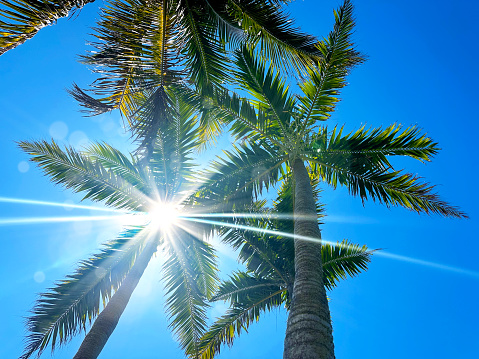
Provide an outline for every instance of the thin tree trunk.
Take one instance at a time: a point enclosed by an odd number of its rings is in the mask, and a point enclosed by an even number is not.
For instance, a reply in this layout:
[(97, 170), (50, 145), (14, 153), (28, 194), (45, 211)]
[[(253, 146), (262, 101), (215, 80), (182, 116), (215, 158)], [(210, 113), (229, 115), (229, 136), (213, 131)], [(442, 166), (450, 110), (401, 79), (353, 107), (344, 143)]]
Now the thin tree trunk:
[(294, 238), (295, 250), (295, 278), (284, 346), (284, 359), (334, 359), (334, 348), (329, 308), (322, 276), (321, 243), (321, 236), (317, 221), (316, 205), (309, 176), (302, 160), (297, 159), (293, 164), (293, 174), (295, 182), (294, 213), (295, 218), (294, 227), (294, 235), (314, 238), (318, 241), (310, 241), (298, 238)]
[(96, 319), (89, 332), (86, 336), (73, 359), (94, 359), (98, 357), (116, 327), (123, 312), (132, 294), (157, 247), (157, 242), (156, 238), (150, 238), (148, 243), (135, 262), (133, 266), (119, 288), (114, 294), (106, 306)]

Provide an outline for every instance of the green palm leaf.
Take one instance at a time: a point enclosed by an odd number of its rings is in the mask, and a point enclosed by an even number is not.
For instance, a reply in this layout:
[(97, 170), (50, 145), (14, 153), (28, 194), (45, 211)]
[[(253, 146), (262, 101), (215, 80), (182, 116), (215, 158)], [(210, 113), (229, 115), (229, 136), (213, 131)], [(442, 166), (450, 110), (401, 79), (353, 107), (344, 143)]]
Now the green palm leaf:
[[(240, 335), (242, 329), (247, 330), (251, 323), (259, 320), (261, 313), (284, 304), (288, 308), (290, 294), (286, 288), (293, 283), (286, 283), (278, 279), (270, 279), (257, 274), (257, 272), (236, 272), (226, 281), (222, 283), (212, 301), (223, 300), (229, 301), (231, 307), (226, 314), (215, 321), (201, 340), (201, 353), (203, 359), (210, 359), (219, 353), (222, 345), (227, 344), (232, 347), (236, 335)], [(346, 279), (347, 275), (352, 277), (366, 270), (373, 251), (368, 250), (366, 246), (361, 246), (343, 241), (335, 245), (323, 244), (322, 248), (323, 268), (323, 279), (326, 286), (330, 290), (336, 286), (339, 280)], [(294, 252), (290, 253), (290, 263), (294, 267)], [(294, 274), (294, 268), (290, 269)]]
[(197, 126), (197, 118), (193, 108), (187, 103), (183, 102), (180, 98), (175, 96), (172, 106), (175, 115), (169, 119), (168, 123), (162, 125), (158, 130), (158, 134), (153, 137), (154, 145), (152, 154), (149, 160), (148, 165), (155, 178), (156, 186), (166, 192), (161, 195), (165, 196), (174, 193), (178, 194), (179, 190), (192, 180), (193, 170), (195, 166), (192, 160), (193, 153), (199, 146)]
[(273, 285), (261, 287), (261, 294), (256, 291), (250, 295), (245, 297), (241, 302), (235, 302), (233, 306), (220, 318), (213, 324), (201, 340), (200, 345), (201, 359), (210, 359), (220, 352), (222, 345), (226, 343), (231, 346), (236, 335), (240, 335), (242, 329), (246, 330), (252, 322), (259, 320), (261, 312), (275, 308), (281, 305), (283, 296), (284, 289)]
[(185, 66), (188, 70), (192, 81), (199, 87), (209, 87), (216, 84), (221, 84), (227, 77), (227, 69), (225, 65), (228, 61), (225, 55), (223, 47), (216, 35), (215, 20), (211, 15), (204, 3), (195, 1), (180, 0), (181, 14), (179, 18), (179, 22), (182, 26), (183, 31), (179, 40), (184, 46), (183, 52), (186, 56)]
[(11, 49), (16, 47), (36, 35), (39, 30), (46, 26), (51, 25), (61, 18), (73, 14), (87, 4), (96, 1), (94, 0), (0, 0), (0, 5), (4, 6), (0, 10), (0, 55)]
[(164, 278), (167, 298), (166, 309), (171, 321), (170, 327), (177, 337), (183, 350), (190, 355), (196, 357), (198, 356), (198, 344), (206, 329), (206, 310), (208, 306), (205, 300), (205, 294), (210, 294), (215, 285), (216, 279), (216, 265), (213, 260), (214, 256), (213, 248), (182, 230), (178, 230), (175, 234), (175, 239), (164, 242), (169, 255), (164, 264)]
[(364, 61), (364, 57), (358, 52), (354, 48), (351, 38), (354, 26), (353, 11), (353, 4), (348, 0), (335, 12), (335, 22), (334, 29), (327, 38), (317, 44), (318, 49), (322, 55), (321, 59), (317, 62), (317, 66), (309, 68), (305, 81), (299, 84), (304, 95), (298, 97), (300, 103), (299, 108), (301, 113), (300, 117), (303, 124), (303, 131), (310, 126), (316, 121), (321, 120), (326, 120), (334, 109), (334, 105), (338, 100), (339, 90), (346, 85), (345, 78), (350, 68)]
[(101, 165), (100, 161), (93, 161), (84, 153), (79, 152), (69, 146), (63, 150), (53, 141), (50, 143), (43, 141), (39, 142), (20, 142), (19, 145), (24, 151), (33, 156), (31, 160), (38, 163), (45, 173), (50, 176), (53, 182), (60, 184), (77, 192), (86, 192), (84, 199), (88, 198), (97, 201), (103, 201), (108, 205), (118, 208), (125, 208), (133, 210), (146, 210), (149, 201), (146, 195), (141, 189), (147, 187), (146, 183), (138, 182), (130, 183), (123, 177), (121, 172), (109, 170)]
[(96, 143), (89, 146), (85, 152), (89, 158), (96, 161), (107, 170), (111, 171), (127, 181), (128, 183), (135, 184), (135, 187), (143, 191), (147, 192), (145, 185), (148, 181), (147, 175), (141, 167), (137, 166), (134, 158), (130, 158), (130, 159), (118, 150), (106, 143)]
[(280, 78), (278, 72), (275, 75), (272, 68), (266, 69), (265, 62), (255, 58), (253, 50), (243, 46), (241, 50), (236, 52), (236, 64), (239, 70), (238, 77), (242, 86), (252, 95), (256, 98), (255, 104), (259, 111), (264, 112), (266, 117), (276, 122), (285, 138), (289, 135), (288, 128), (293, 108), (295, 104), (294, 98), (290, 95), (284, 81)]
[(457, 208), (440, 199), (438, 195), (433, 192), (434, 187), (430, 185), (426, 182), (422, 182), (419, 177), (409, 174), (405, 174), (397, 171), (367, 166), (354, 166), (348, 165), (348, 159), (343, 160), (341, 163), (336, 162), (332, 163), (328, 161), (330, 158), (316, 158), (318, 159), (307, 158), (314, 166), (312, 172), (323, 181), (331, 185), (336, 188), (338, 184), (346, 186), (351, 194), (360, 196), (363, 201), (369, 198), (373, 200), (386, 205), (401, 206), (417, 212), (433, 213), (460, 218), (468, 217)]
[(343, 128), (334, 127), (329, 135), (327, 128), (323, 128), (315, 135), (311, 141), (311, 146), (312, 157), (319, 156), (333, 156), (337, 155), (337, 161), (340, 162), (347, 156), (350, 162), (350, 166), (357, 162), (361, 162), (360, 164), (380, 165), (384, 168), (391, 167), (386, 156), (392, 156), (396, 155), (407, 156), (422, 161), (430, 161), (432, 157), (438, 152), (439, 148), (435, 142), (425, 134), (421, 134), (419, 129), (414, 126), (402, 130), (402, 126), (394, 124), (384, 129), (380, 128), (367, 129), (363, 127), (356, 131), (345, 135), (342, 134)]
[(321, 252), (322, 256), (323, 270), (323, 278), (326, 288), (330, 290), (337, 286), (339, 281), (347, 278), (347, 275), (353, 277), (357, 275), (362, 271), (366, 271), (371, 256), (374, 251), (370, 251), (365, 245), (361, 246), (356, 244), (349, 243), (346, 239), (334, 245), (323, 243)]
[(230, 0), (225, 2), (228, 6), (224, 11), (220, 12), (230, 23), (236, 22), (247, 34), (247, 43), (259, 43), (262, 56), (272, 62), (276, 67), (287, 69), (292, 66), (296, 71), (301, 71), (312, 63), (312, 59), (320, 56), (319, 50), (314, 46), (317, 40), (312, 36), (305, 34), (295, 27), (293, 22), (282, 9), (278, 1), (266, 1), (250, 0), (244, 1)]
[(265, 143), (252, 143), (235, 147), (234, 151), (225, 151), (226, 159), (220, 158), (212, 163), (210, 170), (204, 173), (205, 181), (204, 187), (202, 191), (203, 198), (208, 200), (214, 204), (217, 211), (230, 211), (234, 208), (237, 208), (250, 207), (253, 199), (261, 192), (263, 188), (267, 189), (277, 181), (281, 173), (281, 166), (285, 160), (285, 156), (281, 156), (275, 147), (266, 145)]
[(145, 246), (147, 236), (143, 233), (144, 227), (133, 227), (126, 230), (118, 238), (107, 243), (101, 251), (87, 260), (82, 261), (75, 273), (56, 283), (54, 287), (48, 292), (41, 294), (32, 311), (32, 315), (27, 320), (27, 326), (30, 333), (27, 338), (27, 342), (22, 359), (28, 358), (36, 351), (40, 356), (50, 343), (52, 350), (68, 341), (93, 321), (114, 293), (119, 287)]

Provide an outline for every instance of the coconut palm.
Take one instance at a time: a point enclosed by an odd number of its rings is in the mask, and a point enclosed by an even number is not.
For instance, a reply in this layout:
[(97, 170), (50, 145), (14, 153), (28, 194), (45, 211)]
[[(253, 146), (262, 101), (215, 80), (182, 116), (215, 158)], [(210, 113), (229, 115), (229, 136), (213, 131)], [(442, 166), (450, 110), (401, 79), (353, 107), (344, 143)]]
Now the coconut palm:
[[(179, 340), (182, 348), (189, 353), (197, 353), (197, 344), (206, 329), (206, 298), (214, 293), (216, 278), (215, 253), (205, 239), (211, 231), (211, 226), (200, 224), (185, 224), (181, 219), (172, 217), (171, 212), (178, 211), (184, 215), (195, 206), (194, 202), (185, 200), (195, 187), (191, 154), (198, 144), (196, 136), (196, 117), (191, 107), (177, 99), (175, 103), (176, 113), (160, 130), (161, 135), (157, 137), (150, 158), (143, 159), (125, 156), (119, 151), (104, 143), (96, 143), (84, 151), (78, 151), (70, 147), (63, 149), (53, 141), (23, 142), (19, 144), (54, 182), (74, 191), (84, 193), (86, 198), (103, 203), (114, 208), (131, 211), (146, 223), (128, 228), (116, 239), (106, 244), (100, 252), (81, 262), (74, 274), (68, 276), (39, 298), (28, 320), (29, 334), (22, 359), (28, 358), (36, 352), (40, 355), (50, 344), (52, 349), (68, 341), (94, 320), (94, 324), (74, 358), (96, 358), (116, 326), (125, 307), (144, 270), (159, 245), (164, 249), (164, 278), (166, 292), (166, 309), (171, 321), (170, 327)], [(168, 227), (164, 219), (177, 220), (176, 226)]]
[[(262, 312), (283, 305), (288, 309), (290, 305), (294, 282), (294, 242), (283, 234), (293, 234), (293, 222), (288, 215), (293, 212), (292, 180), (288, 180), (283, 184), (272, 211), (264, 211), (263, 202), (256, 206), (258, 216), (236, 218), (237, 226), (229, 229), (223, 228), (223, 241), (231, 245), (238, 251), (238, 260), (246, 266), (246, 271), (238, 271), (221, 283), (211, 301), (225, 300), (230, 302), (230, 309), (213, 323), (201, 341), (201, 358), (208, 359), (219, 353), (223, 344), (232, 345), (236, 335), (240, 335), (242, 328), (246, 330), (251, 323), (259, 320)], [(329, 291), (337, 285), (339, 280), (355, 275), (366, 269), (372, 252), (365, 247), (349, 243), (345, 240), (334, 245), (328, 243), (323, 245), (321, 249), (323, 276), (323, 282)], [(318, 189), (316, 180), (312, 185), (316, 195)], [(322, 217), (322, 208), (317, 206), (318, 216)], [(264, 232), (252, 232), (248, 227), (256, 228)]]
[[(196, 70), (207, 76), (216, 77), (215, 66), (220, 64), (221, 54), (216, 52), (226, 43), (243, 39), (249, 42), (261, 42), (266, 56), (281, 63), (285, 58), (297, 66), (308, 61), (308, 57), (318, 55), (313, 45), (314, 39), (295, 28), (280, 5), (289, 1), (273, 0), (264, 1), (252, 0), (202, 0), (198, 1), (178, 0), (153, 1), (149, 0), (109, 0), (103, 10), (103, 18), (100, 23), (100, 29), (104, 27), (98, 38), (108, 41), (112, 40), (111, 34), (127, 38), (119, 42), (125, 46), (129, 40), (141, 38), (144, 46), (148, 44), (158, 48), (167, 45), (169, 52), (173, 43), (175, 53), (182, 51), (184, 55), (190, 56), (190, 64), (195, 64)], [(32, 37), (43, 27), (54, 24), (58, 19), (77, 13), (81, 8), (95, 0), (40, 0), (36, 1), (18, 0), (0, 0), (0, 20), (0, 54), (16, 47)], [(130, 42), (127, 48), (109, 49), (117, 54), (123, 52), (123, 56), (133, 55), (123, 50), (133, 50), (135, 54), (139, 48), (133, 49)], [(142, 55), (146, 55), (149, 50), (145, 49)]]
[(217, 115), (230, 125), (234, 136), (246, 141), (227, 154), (229, 159), (217, 161), (210, 176), (210, 197), (229, 199), (232, 204), (239, 199), (249, 200), (282, 178), (291, 176), (294, 184), (295, 277), (285, 342), (284, 358), (335, 358), (331, 324), (322, 271), (320, 234), (310, 176), (332, 186), (345, 186), (352, 195), (360, 196), (363, 201), (370, 199), (391, 206), (401, 206), (417, 212), (436, 213), (446, 216), (465, 217), (463, 213), (440, 199), (429, 184), (414, 175), (395, 170), (389, 161), (388, 156), (404, 156), (428, 162), (438, 150), (437, 144), (414, 127), (404, 129), (399, 125), (370, 129), (363, 128), (345, 135), (342, 128), (328, 129), (323, 123), (334, 109), (340, 89), (345, 86), (345, 78), (349, 70), (364, 59), (355, 49), (350, 38), (354, 25), (352, 4), (347, 0), (335, 13), (335, 29), (317, 45), (323, 57), (299, 85), (303, 93), (293, 96), (277, 71), (250, 48), (244, 47), (236, 53), (236, 79), (254, 100), (243, 99), (226, 91), (217, 93), (215, 100)]
[[(278, 1), (182, 1), (114, 0), (107, 6), (94, 34), (96, 41), (92, 43), (95, 51), (82, 57), (82, 61), (101, 75), (87, 92), (75, 85), (70, 93), (85, 107), (86, 112), (94, 115), (119, 108), (140, 142), (139, 151), (147, 154), (160, 126), (159, 122), (169, 115), (171, 101), (167, 95), (172, 87), (189, 85), (204, 94), (210, 94), (213, 88), (227, 84), (230, 78), (228, 69), (230, 65), (227, 50), (238, 45), (241, 40), (251, 44), (260, 43), (263, 55), (271, 60), (278, 67), (304, 68), (320, 52), (312, 45), (316, 42), (313, 37), (304, 34), (295, 28), (282, 10)], [(145, 106), (154, 102), (161, 105), (162, 114), (155, 122), (148, 116), (151, 110), (138, 105), (137, 96), (146, 89), (154, 96)], [(206, 140), (214, 139), (220, 128), (217, 122), (208, 121), (208, 103), (201, 103), (203, 132)]]

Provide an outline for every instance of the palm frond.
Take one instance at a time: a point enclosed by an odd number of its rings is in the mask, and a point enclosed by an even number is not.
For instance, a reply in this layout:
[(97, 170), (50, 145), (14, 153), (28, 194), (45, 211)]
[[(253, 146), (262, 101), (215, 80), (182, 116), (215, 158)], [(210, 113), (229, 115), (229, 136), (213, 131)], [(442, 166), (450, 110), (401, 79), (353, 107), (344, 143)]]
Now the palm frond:
[(321, 251), (322, 257), (323, 279), (325, 287), (330, 290), (337, 286), (338, 282), (347, 278), (347, 275), (353, 277), (357, 275), (362, 271), (366, 271), (371, 256), (374, 251), (369, 250), (365, 245), (361, 246), (357, 244), (349, 243), (346, 239), (334, 245), (323, 243)]
[(83, 153), (79, 152), (72, 147), (68, 147), (63, 150), (53, 141), (49, 143), (45, 141), (33, 142), (25, 142), (19, 142), (19, 146), (26, 152), (32, 156), (31, 160), (37, 163), (42, 170), (51, 178), (52, 182), (59, 184), (76, 192), (86, 192), (84, 199), (88, 198), (95, 201), (102, 201), (107, 205), (119, 208), (125, 208), (138, 211), (146, 210), (148, 203), (148, 197), (139, 189), (147, 187), (146, 183), (138, 182), (130, 183), (117, 171), (108, 170), (98, 161), (93, 160)]
[(91, 43), (96, 50), (82, 57), (82, 62), (94, 66), (93, 70), (101, 75), (92, 85), (91, 90), (98, 99), (92, 97), (77, 87), (71, 91), (72, 95), (89, 111), (93, 114), (98, 114), (118, 107), (129, 120), (132, 114), (137, 112), (135, 94), (145, 92), (154, 93), (158, 88), (162, 88), (174, 82), (179, 78), (177, 49), (174, 45), (178, 35), (174, 27), (176, 19), (174, 7), (172, 1), (165, 1), (153, 2), (145, 0), (112, 0), (106, 7), (94, 34), (98, 41)]
[(254, 104), (247, 99), (241, 98), (235, 93), (230, 94), (227, 90), (215, 92), (212, 99), (214, 106), (215, 115), (222, 123), (231, 124), (231, 133), (238, 139), (250, 137), (256, 135), (260, 135), (277, 146), (282, 147), (280, 139), (283, 133), (277, 122), (268, 117), (265, 111), (261, 110), (256, 111)]
[(205, 288), (209, 294), (216, 282), (216, 267), (213, 249), (208, 245), (182, 230), (178, 230), (175, 234), (175, 239), (165, 243), (169, 255), (164, 264), (164, 278), (167, 298), (166, 305), (166, 310), (171, 322), (170, 327), (177, 337), (183, 350), (188, 354), (194, 357), (198, 357), (199, 348), (198, 347), (199, 341), (207, 329), (206, 318), (206, 311), (209, 305), (206, 303)]
[(266, 117), (277, 123), (277, 125), (281, 130), (283, 137), (287, 138), (289, 134), (288, 129), (292, 112), (295, 102), (293, 97), (289, 94), (288, 89), (284, 81), (280, 77), (279, 73), (275, 73), (272, 67), (267, 68), (266, 62), (260, 58), (254, 55), (254, 50), (244, 46), (236, 52), (236, 63), (238, 70), (237, 79), (244, 88), (256, 99), (255, 104), (259, 111), (263, 112)]
[(15, 48), (36, 35), (41, 28), (54, 24), (59, 19), (73, 14), (87, 4), (96, 1), (94, 0), (0, 0), (0, 31), (0, 55), (11, 49)]
[(134, 184), (136, 188), (140, 190), (144, 193), (150, 193), (151, 189), (146, 188), (145, 185), (148, 181), (147, 175), (144, 170), (144, 169), (139, 166), (137, 161), (133, 158), (130, 159), (118, 150), (106, 143), (94, 143), (86, 149), (85, 153), (90, 159), (98, 161), (101, 166), (123, 178), (129, 183)]
[(142, 158), (145, 163), (149, 162), (152, 156), (157, 138), (161, 129), (167, 128), (173, 117), (176, 115), (173, 108), (172, 100), (163, 87), (161, 87), (152, 92), (144, 92), (135, 94), (136, 111), (128, 116), (132, 134), (139, 143), (137, 151), (137, 155)]
[(386, 156), (407, 156), (422, 161), (429, 161), (439, 150), (438, 145), (430, 138), (420, 133), (420, 129), (415, 126), (409, 127), (403, 130), (401, 125), (393, 124), (384, 129), (380, 128), (367, 129), (363, 126), (358, 130), (345, 135), (342, 134), (343, 128), (338, 129), (336, 126), (329, 134), (327, 128), (322, 128), (316, 136), (313, 136), (309, 151), (312, 156), (329, 156), (337, 158), (328, 161), (336, 161), (340, 163), (346, 159), (351, 167), (357, 166), (380, 165), (383, 169), (391, 166)]
[(198, 135), (197, 120), (194, 109), (179, 98), (172, 96), (173, 100), (172, 106), (174, 113), (167, 124), (163, 125), (154, 139), (153, 153), (149, 160), (148, 165), (154, 176), (158, 188), (166, 191), (163, 195), (168, 196), (168, 194), (178, 193), (180, 189), (192, 180), (193, 170), (195, 166), (192, 160), (192, 156), (199, 145)]
[(216, 20), (212, 17), (206, 4), (200, 1), (181, 0), (177, 9), (179, 20), (178, 20), (182, 27), (182, 33), (179, 39), (184, 48), (182, 52), (186, 55), (185, 66), (189, 73), (192, 82), (201, 88), (221, 85), (227, 77), (227, 68), (225, 65), (228, 61), (223, 46), (217, 37), (215, 25)]
[(51, 343), (52, 350), (68, 341), (93, 321), (114, 293), (119, 287), (133, 265), (136, 259), (143, 250), (146, 238), (143, 227), (133, 227), (126, 230), (116, 239), (105, 244), (103, 249), (89, 259), (81, 262), (75, 273), (56, 283), (54, 287), (48, 292), (41, 294), (34, 307), (31, 315), (27, 320), (27, 328), (30, 333), (27, 337), (27, 342), (25, 350), (21, 358), (26, 359), (36, 352), (40, 355)]
[(440, 214), (447, 217), (467, 218), (466, 214), (462, 212), (457, 208), (440, 199), (438, 195), (433, 192), (434, 187), (426, 182), (422, 182), (419, 177), (414, 175), (397, 171), (367, 166), (349, 166), (347, 160), (339, 164), (336, 162), (329, 162), (329, 158), (321, 158), (307, 158), (313, 167), (313, 173), (327, 183), (336, 188), (338, 184), (346, 186), (351, 194), (355, 196), (359, 195), (363, 201), (370, 199), (386, 205), (401, 206), (417, 212), (434, 213)]
[(293, 68), (295, 72), (301, 72), (313, 62), (312, 59), (315, 59), (321, 55), (316, 47), (314, 46), (317, 40), (312, 36), (304, 33), (294, 26), (294, 22), (276, 1), (247, 0), (247, 1), (230, 0), (226, 2), (227, 10), (223, 12), (230, 23), (236, 23), (247, 33), (247, 38), (246, 42), (254, 44), (259, 43), (262, 57), (271, 61), (274, 66), (286, 70)]
[(259, 195), (265, 187), (267, 189), (273, 184), (278, 181), (281, 171), (281, 166), (286, 159), (284, 155), (280, 155), (276, 148), (272, 146), (268, 146), (264, 143), (250, 143), (249, 145), (245, 144), (235, 147), (234, 151), (225, 151), (226, 159), (220, 158), (212, 163), (209, 170), (203, 174), (204, 180), (204, 187), (202, 191), (203, 198), (216, 204), (215, 208), (219, 211), (230, 211), (234, 208), (238, 208), (239, 212), (244, 205), (249, 208), (253, 199)]
[(232, 304), (241, 303), (248, 301), (250, 297), (254, 297), (260, 295), (264, 291), (268, 296), (271, 292), (275, 292), (281, 289), (284, 284), (281, 280), (273, 280), (264, 278), (260, 276), (253, 275), (249, 272), (244, 272), (238, 271), (233, 273), (228, 280), (221, 283), (215, 294), (211, 299), (211, 301), (216, 301), (221, 300), (228, 301)]
[(279, 235), (271, 235), (250, 231), (248, 227), (256, 229), (270, 229), (271, 219), (268, 219), (267, 213), (263, 213), (265, 216), (265, 220), (260, 217), (250, 218), (239, 218), (235, 220), (236, 227), (221, 230), (221, 241), (233, 247), (234, 250), (239, 250), (238, 257), (239, 262), (245, 264), (248, 271), (253, 272), (259, 277), (282, 282), (289, 284), (293, 277), (293, 273), (285, 260), (284, 246), (286, 239)]
[(251, 323), (258, 320), (261, 313), (267, 310), (268, 311), (281, 305), (282, 301), (282, 295), (285, 290), (281, 288), (277, 290), (265, 290), (245, 297), (243, 301), (237, 303), (212, 325), (209, 330), (202, 338), (200, 344), (201, 359), (211, 359), (220, 352), (221, 346), (225, 343), (230, 346), (232, 345), (236, 335), (240, 335), (242, 328), (246, 331)]
[(346, 0), (339, 10), (334, 12), (335, 20), (334, 30), (330, 33), (328, 37), (317, 44), (318, 49), (322, 55), (316, 66), (309, 67), (305, 81), (299, 84), (304, 95), (298, 97), (300, 102), (299, 109), (302, 115), (300, 116), (302, 124), (303, 132), (318, 120), (326, 120), (334, 109), (335, 103), (339, 101), (338, 97), (340, 89), (346, 85), (345, 79), (351, 67), (364, 61), (364, 57), (358, 52), (354, 48), (351, 38), (354, 26), (353, 11), (353, 4), (348, 0)]

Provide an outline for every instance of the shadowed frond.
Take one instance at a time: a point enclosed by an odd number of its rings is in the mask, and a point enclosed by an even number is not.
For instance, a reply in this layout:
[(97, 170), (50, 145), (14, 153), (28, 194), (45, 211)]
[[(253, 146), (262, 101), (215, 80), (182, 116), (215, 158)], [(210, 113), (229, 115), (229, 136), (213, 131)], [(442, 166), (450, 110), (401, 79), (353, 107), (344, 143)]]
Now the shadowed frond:
[(56, 283), (54, 287), (48, 292), (41, 294), (32, 311), (32, 315), (27, 320), (27, 327), (30, 334), (26, 337), (27, 344), (22, 359), (28, 358), (37, 351), (40, 356), (50, 343), (52, 350), (68, 341), (82, 330), (86, 330), (86, 326), (92, 322), (109, 300), (113, 294), (117, 290), (142, 251), (147, 237), (143, 232), (143, 227), (133, 227), (126, 230), (118, 238), (107, 243), (101, 251), (87, 260), (82, 261), (75, 273)]
[(145, 210), (149, 200), (141, 189), (147, 187), (146, 183), (137, 181), (132, 183), (122, 176), (121, 172), (109, 170), (102, 165), (99, 161), (90, 159), (87, 154), (78, 151), (69, 146), (63, 150), (53, 141), (49, 143), (45, 141), (33, 142), (19, 142), (19, 146), (26, 152), (32, 156), (31, 160), (37, 163), (42, 170), (49, 176), (54, 183), (59, 184), (76, 192), (86, 192), (84, 199), (88, 198), (95, 201), (102, 201), (106, 204), (118, 208), (125, 208), (138, 211)]
[(107, 5), (94, 33), (97, 41), (92, 43), (95, 50), (81, 59), (84, 63), (94, 66), (94, 71), (99, 73), (100, 77), (92, 84), (92, 92), (99, 97), (97, 101), (76, 87), (71, 92), (77, 100), (94, 114), (115, 108), (120, 108), (127, 117), (136, 110), (135, 94), (146, 91), (152, 93), (157, 89), (168, 85), (175, 81), (180, 76), (176, 68), (178, 64), (178, 51), (174, 44), (178, 36), (174, 26), (176, 19), (174, 2), (170, 1), (126, 0), (112, 0)]
[(11, 49), (15, 48), (36, 35), (41, 28), (54, 24), (60, 18), (73, 14), (87, 4), (96, 1), (94, 0), (0, 0), (0, 55)]
[(231, 276), (228, 281), (221, 283), (215, 294), (211, 299), (211, 301), (225, 300), (233, 304), (236, 303), (242, 303), (248, 300), (252, 296), (256, 296), (264, 290), (271, 294), (272, 291), (276, 292), (279, 288), (285, 284), (280, 280), (270, 280), (247, 273), (237, 271)]
[(293, 281), (294, 271), (291, 272), (287, 262), (285, 264), (285, 246), (283, 246), (288, 239), (273, 235), (263, 234), (246, 229), (249, 227), (257, 229), (270, 229), (272, 219), (267, 219), (268, 213), (263, 213), (266, 219), (256, 218), (239, 218), (235, 220), (235, 224), (243, 227), (236, 228), (222, 229), (221, 234), (222, 242), (231, 246), (238, 251), (238, 262), (245, 264), (248, 271), (253, 272), (259, 277), (288, 284)]
[(266, 62), (254, 56), (254, 50), (248, 48), (244, 46), (236, 52), (236, 64), (238, 68), (238, 72), (237, 79), (240, 83), (256, 100), (254, 103), (257, 109), (264, 112), (265, 116), (275, 123), (281, 130), (282, 135), (286, 138), (289, 134), (288, 129), (291, 116), (295, 103), (294, 98), (289, 94), (288, 89), (283, 79), (281, 79), (279, 73), (275, 74), (272, 68), (266, 68)]
[(223, 344), (232, 345), (236, 335), (240, 335), (242, 329), (246, 330), (252, 322), (258, 321), (261, 312), (268, 311), (281, 305), (284, 289), (272, 286), (257, 287), (250, 295), (244, 297), (241, 302), (235, 302), (233, 306), (220, 318), (213, 324), (201, 340), (200, 345), (201, 359), (212, 359), (215, 355), (219, 353)]
[(171, 121), (177, 115), (174, 110), (172, 100), (163, 87), (161, 87), (152, 92), (135, 93), (135, 98), (136, 108), (135, 112), (127, 116), (130, 124), (132, 135), (139, 143), (137, 154), (145, 163), (149, 162), (153, 154), (155, 145), (157, 138), (161, 139), (160, 130), (163, 129), (163, 131), (168, 128)]
[(225, 1), (226, 7), (221, 13), (231, 23), (236, 23), (246, 32), (247, 36), (246, 42), (253, 44), (259, 43), (261, 56), (269, 60), (276, 67), (281, 68), (287, 71), (292, 68), (297, 72), (302, 71), (321, 55), (315, 45), (317, 41), (315, 37), (305, 34), (295, 27), (293, 21), (281, 7), (279, 1), (270, 1), (250, 0), (244, 1), (231, 0)]
[(167, 299), (166, 304), (166, 310), (170, 320), (170, 326), (180, 343), (181, 348), (191, 356), (198, 357), (198, 342), (207, 329), (206, 318), (206, 311), (209, 306), (205, 301), (205, 292), (211, 294), (217, 280), (215, 258), (214, 251), (208, 244), (181, 230), (175, 232), (175, 239), (165, 243), (168, 255), (163, 268)]
[(235, 208), (239, 209), (245, 206), (249, 208), (254, 198), (258, 196), (264, 188), (268, 189), (273, 184), (278, 181), (281, 173), (281, 166), (286, 159), (284, 155), (280, 155), (275, 147), (264, 144), (256, 143), (251, 143), (248, 145), (244, 144), (236, 147), (233, 152), (225, 151), (226, 159), (220, 158), (213, 162), (208, 172), (204, 172), (205, 183), (202, 192), (203, 198), (216, 204), (215, 210), (228, 212)]
[(185, 60), (185, 66), (193, 83), (200, 88), (204, 87), (208, 88), (214, 85), (221, 85), (227, 78), (227, 69), (226, 64), (228, 62), (223, 46), (216, 35), (216, 30), (215, 25), (216, 19), (213, 18), (208, 6), (201, 1), (181, 0), (177, 10), (179, 13), (179, 22), (182, 27), (180, 41), (183, 46), (182, 53), (186, 55)]
[(163, 193), (165, 195), (179, 192), (179, 189), (192, 181), (194, 164), (192, 160), (193, 154), (199, 146), (199, 142), (197, 136), (197, 119), (194, 109), (177, 97), (174, 97), (174, 101), (172, 104), (174, 114), (167, 123), (160, 127), (158, 132), (158, 136), (154, 138), (154, 143), (152, 155), (149, 159), (148, 165), (154, 176), (157, 187), (169, 193)]

